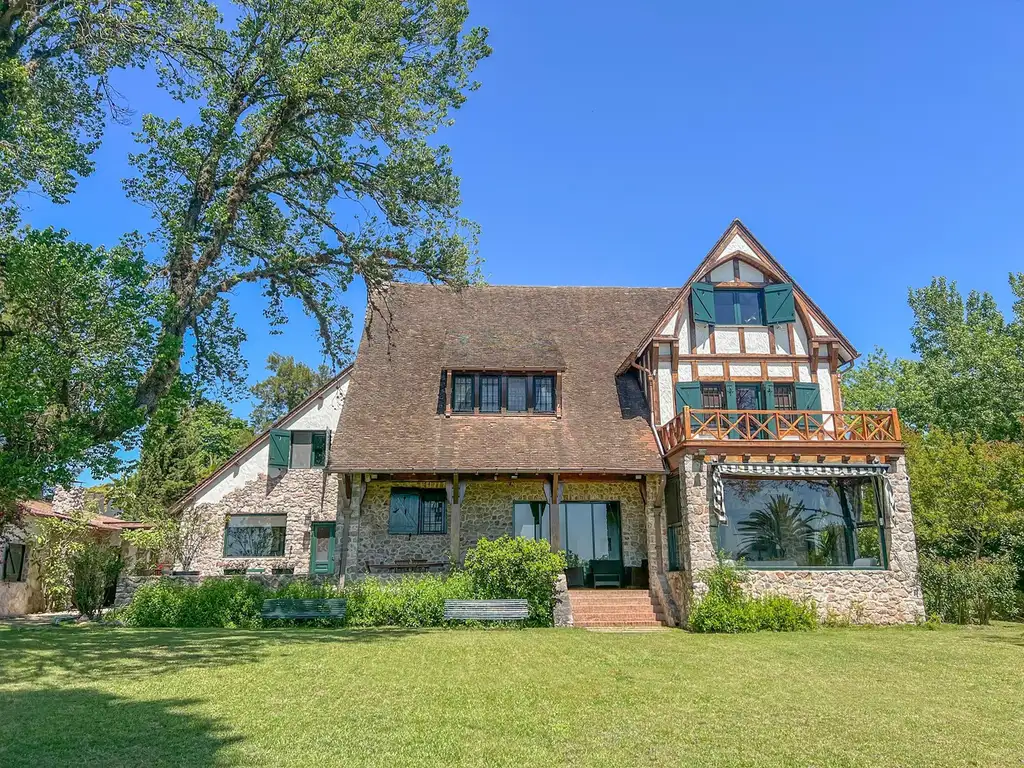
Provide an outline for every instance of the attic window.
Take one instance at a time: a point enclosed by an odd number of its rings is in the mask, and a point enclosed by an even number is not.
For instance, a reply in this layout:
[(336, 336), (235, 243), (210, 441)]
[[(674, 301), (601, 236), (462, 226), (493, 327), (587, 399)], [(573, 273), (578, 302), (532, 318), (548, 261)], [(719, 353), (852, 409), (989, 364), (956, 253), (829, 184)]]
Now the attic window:
[(448, 393), (444, 398), (446, 414), (515, 415), (561, 415), (561, 398), (560, 375), (556, 372), (482, 372), (450, 371), (445, 378)]

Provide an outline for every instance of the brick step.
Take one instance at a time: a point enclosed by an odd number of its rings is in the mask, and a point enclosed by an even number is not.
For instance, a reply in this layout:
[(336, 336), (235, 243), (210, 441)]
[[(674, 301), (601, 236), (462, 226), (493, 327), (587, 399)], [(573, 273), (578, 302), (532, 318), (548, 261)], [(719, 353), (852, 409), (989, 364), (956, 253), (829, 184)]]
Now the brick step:
[(634, 594), (617, 594), (613, 593), (603, 594), (596, 594), (576, 595), (570, 592), (570, 600), (574, 603), (579, 603), (583, 604), (597, 602), (650, 603), (651, 599), (649, 593), (645, 592)]
[(630, 614), (642, 614), (655, 616), (657, 612), (649, 605), (645, 606), (639, 606), (595, 605), (593, 606), (578, 606), (574, 607), (574, 614), (585, 615), (595, 613)]
[(637, 615), (630, 616), (601, 614), (588, 615), (590, 616), (574, 617), (574, 625), (587, 626), (598, 624), (619, 625), (646, 624), (650, 623), (659, 624), (663, 623), (653, 616)]
[(574, 626), (581, 628), (616, 627), (628, 628), (637, 627), (647, 627), (654, 628), (663, 626), (661, 622), (655, 621), (632, 621), (628, 622), (597, 620), (595, 621), (579, 622), (574, 620)]

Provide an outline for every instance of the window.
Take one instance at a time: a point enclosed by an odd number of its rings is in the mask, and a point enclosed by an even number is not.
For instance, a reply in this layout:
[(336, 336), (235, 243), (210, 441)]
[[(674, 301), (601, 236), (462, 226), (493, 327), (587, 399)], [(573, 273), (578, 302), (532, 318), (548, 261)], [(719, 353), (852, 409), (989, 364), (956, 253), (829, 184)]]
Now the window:
[(270, 435), (269, 462), (270, 467), (305, 469), (325, 467), (327, 462), (327, 433), (324, 429), (319, 431), (283, 430), (272, 430)]
[(727, 477), (723, 479), (725, 512), (728, 523), (717, 526), (717, 546), (735, 560), (742, 558), (750, 568), (787, 568), (810, 567), (846, 569), (880, 568), (885, 566), (886, 558), (880, 496), (880, 479), (873, 477), (841, 477), (816, 479)]
[(6, 544), (3, 563), (3, 581), (12, 582), (20, 582), (27, 580), (28, 569), (27, 546), (22, 543), (11, 542)]
[(431, 534), (444, 534), (446, 530), (446, 492), (442, 489), (393, 489), (391, 495), (391, 501), (389, 517), (389, 533), (398, 535)]
[(774, 389), (774, 404), (776, 409), (781, 410), (796, 410), (796, 402), (794, 385), (790, 384), (775, 384)]
[(492, 375), (482, 375), (480, 378), (480, 411), (484, 413), (493, 413), (500, 412), (501, 406), (501, 383), (500, 376)]
[(456, 374), (453, 380), (453, 396), (452, 409), (456, 412), (472, 412), (474, 407), (473, 386), (473, 375), (460, 375)]
[(701, 384), (701, 390), (702, 408), (710, 410), (720, 410), (725, 408), (724, 388), (722, 384)]
[(751, 290), (724, 290), (715, 288), (714, 293), (715, 324), (738, 325), (765, 325), (761, 291)]
[(534, 410), (537, 412), (554, 412), (555, 408), (554, 403), (554, 378), (549, 376), (535, 376), (533, 380), (534, 386)]
[(513, 510), (513, 536), (522, 537), (538, 540), (550, 540), (550, 524), (549, 507), (546, 502), (515, 502)]
[(507, 380), (507, 410), (510, 412), (523, 412), (527, 411), (527, 380), (525, 376), (509, 376)]
[(229, 515), (225, 528), (224, 557), (279, 557), (284, 555), (285, 547), (286, 515)]

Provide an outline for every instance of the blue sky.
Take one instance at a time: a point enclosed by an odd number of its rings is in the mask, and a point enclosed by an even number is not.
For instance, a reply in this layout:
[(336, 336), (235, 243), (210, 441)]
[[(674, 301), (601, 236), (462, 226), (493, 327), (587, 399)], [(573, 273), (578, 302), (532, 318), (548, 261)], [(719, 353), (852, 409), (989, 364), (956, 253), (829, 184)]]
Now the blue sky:
[[(464, 213), (482, 226), (480, 251), (489, 283), (675, 286), (682, 283), (733, 218), (740, 217), (863, 353), (878, 344), (895, 354), (909, 354), (907, 289), (944, 274), (967, 288), (988, 289), (1009, 311), (1008, 271), (1024, 267), (1016, 230), (1024, 202), (1024, 89), (1023, 4), (1007, 0), (984, 3), (812, 3), (542, 2), (474, 0), (471, 22), (488, 27), (494, 54), (477, 70), (482, 86), (456, 116), (457, 125), (443, 134), (463, 182)], [(149, 74), (128, 73), (118, 82), (137, 114), (133, 127), (111, 126), (96, 157), (98, 168), (66, 207), (31, 199), (26, 219), (33, 224), (67, 227), (77, 239), (112, 245), (125, 230), (149, 228), (148, 212), (124, 199), (119, 180), (130, 174), (131, 132), (144, 111), (173, 116), (181, 108), (156, 92)], [(263, 360), (271, 350), (286, 351), (314, 365), (320, 361), (313, 324), (296, 310), (284, 336), (269, 337), (257, 291), (242, 291), (234, 302), (250, 337), (244, 348), (253, 381), (264, 376)], [(347, 297), (361, 322), (363, 297), (359, 289)], [(233, 407), (247, 416), (247, 401)]]

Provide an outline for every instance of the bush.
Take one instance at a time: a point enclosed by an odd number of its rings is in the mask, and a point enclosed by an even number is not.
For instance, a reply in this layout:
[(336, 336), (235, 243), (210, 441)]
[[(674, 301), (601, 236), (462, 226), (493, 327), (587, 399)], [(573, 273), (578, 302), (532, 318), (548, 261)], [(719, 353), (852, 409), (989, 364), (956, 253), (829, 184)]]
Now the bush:
[(709, 590), (690, 613), (689, 621), (691, 630), (703, 633), (736, 633), (760, 631), (792, 631), (812, 629), (817, 626), (816, 605), (812, 602), (800, 602), (781, 595), (767, 595), (753, 599), (744, 593), (742, 586), (746, 575), (734, 566), (721, 563), (699, 574), (699, 578), (707, 584)]
[(989, 624), (992, 618), (1012, 619), (1016, 617), (1019, 609), (1016, 592), (1017, 570), (1014, 563), (1007, 559), (966, 561), (960, 560), (947, 561), (924, 556), (920, 562), (920, 577), (926, 610), (929, 615), (938, 615), (944, 622), (959, 624)]
[(138, 589), (123, 614), (122, 619), (127, 625), (146, 627), (207, 627), (255, 629), (263, 625), (260, 615), (262, 601), (272, 595), (265, 587), (256, 582), (237, 577), (229, 579), (209, 579), (197, 585), (186, 584), (169, 578), (143, 585)]
[(72, 595), (74, 604), (82, 615), (92, 618), (101, 610), (111, 578), (116, 580), (119, 569), (120, 558), (117, 552), (108, 547), (94, 543), (87, 543), (72, 557), (71, 564)]
[(563, 552), (551, 552), (549, 542), (517, 537), (503, 536), (495, 540), (480, 539), (475, 547), (467, 551), (464, 570), (471, 576), (475, 598), (483, 599), (502, 599), (525, 598), (529, 601), (530, 614), (526, 624), (534, 626), (549, 626), (553, 625), (554, 586), (557, 579), (565, 570), (566, 562)]
[(444, 624), (443, 613), (445, 599), (470, 599), (474, 596), (471, 576), (463, 572), (457, 572), (447, 576), (430, 574), (418, 576), (412, 575), (389, 581), (371, 577), (356, 582), (344, 590), (347, 601), (346, 624), (352, 626), (373, 627), (384, 626), (420, 627), (440, 626)]

